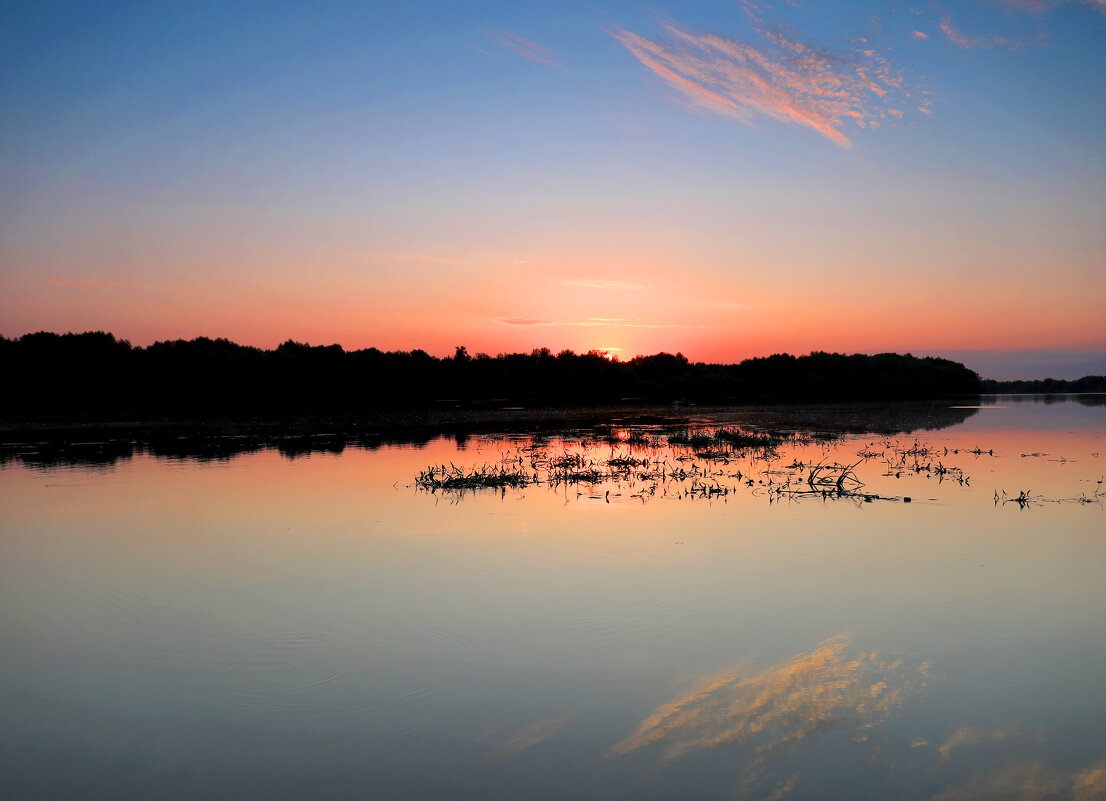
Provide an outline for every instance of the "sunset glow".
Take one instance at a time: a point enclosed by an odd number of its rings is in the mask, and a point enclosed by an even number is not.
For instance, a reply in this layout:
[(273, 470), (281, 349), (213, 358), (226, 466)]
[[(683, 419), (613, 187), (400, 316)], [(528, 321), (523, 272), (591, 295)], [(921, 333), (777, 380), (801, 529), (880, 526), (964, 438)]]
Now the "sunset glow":
[(280, 3), (265, 11), (204, 4), (17, 6), (5, 10), (0, 90), (0, 335), (105, 329), (135, 344), (208, 335), (269, 348), (285, 340), (449, 354), (459, 345), (492, 355), (541, 348), (605, 351), (621, 360), (665, 350), (698, 361), (730, 362), (781, 351), (909, 352), (958, 359), (988, 377), (1071, 377), (1106, 370), (1106, 8), (1100, 0), (963, 0), (943, 4), (710, 2), (709, 3), (333, 4), (321, 9)]

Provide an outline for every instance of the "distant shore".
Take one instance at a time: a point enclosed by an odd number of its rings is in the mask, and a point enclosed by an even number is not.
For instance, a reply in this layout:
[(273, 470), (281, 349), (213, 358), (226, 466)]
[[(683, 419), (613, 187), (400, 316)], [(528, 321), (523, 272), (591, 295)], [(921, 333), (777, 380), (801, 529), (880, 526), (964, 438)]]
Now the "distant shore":
[(168, 442), (171, 438), (286, 440), (337, 432), (349, 437), (428, 436), (526, 427), (606, 424), (637, 414), (663, 421), (687, 419), (711, 409), (729, 411), (769, 406), (814, 408), (870, 401), (916, 401), (976, 397), (982, 392), (1106, 391), (1106, 377), (1089, 376), (1078, 381), (986, 382), (962, 364), (943, 359), (888, 353), (872, 355), (816, 352), (803, 356), (780, 354), (729, 364), (692, 363), (680, 354), (661, 353), (620, 361), (597, 352), (535, 350), (528, 354), (471, 355), (461, 346), (451, 357), (437, 358), (422, 352), (345, 351), (338, 346), (315, 347), (290, 341), (271, 351), (201, 337), (136, 347), (105, 332), (59, 334), (42, 332), (13, 339), (0, 338), (0, 372), (8, 385), (0, 397), (0, 436), (9, 441), (100, 439)]
[(659, 353), (621, 361), (597, 350), (582, 354), (538, 348), (529, 353), (471, 354), (460, 345), (451, 357), (437, 358), (421, 350), (384, 352), (374, 348), (347, 352), (338, 345), (314, 346), (288, 341), (272, 351), (244, 346), (222, 339), (197, 338), (136, 347), (105, 332), (59, 334), (42, 332), (11, 339), (0, 338), (0, 373), (7, 377), (9, 390), (0, 396), (0, 413), (5, 417), (52, 416), (64, 419), (120, 417), (193, 419), (243, 415), (356, 414), (387, 410), (438, 409), (446, 403), (552, 407), (625, 403), (728, 403), (913, 399), (972, 394), (981, 391), (981, 378), (962, 364), (944, 359), (889, 353), (869, 355), (815, 352), (800, 357), (781, 353), (730, 364), (693, 363), (681, 354)]

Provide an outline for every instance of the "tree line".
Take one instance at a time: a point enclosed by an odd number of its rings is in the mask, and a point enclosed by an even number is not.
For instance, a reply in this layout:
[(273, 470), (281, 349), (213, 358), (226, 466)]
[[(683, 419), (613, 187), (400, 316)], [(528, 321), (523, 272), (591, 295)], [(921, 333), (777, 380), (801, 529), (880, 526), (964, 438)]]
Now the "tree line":
[(66, 333), (38, 332), (11, 339), (0, 337), (0, 366), (7, 388), (0, 396), (0, 408), (6, 415), (84, 417), (139, 415), (182, 415), (354, 413), (377, 409), (431, 408), (465, 403), (555, 405), (625, 402), (757, 402), (927, 398), (978, 393), (983, 387), (978, 375), (961, 364), (945, 359), (888, 353), (872, 355), (814, 352), (804, 356), (780, 354), (729, 364), (693, 363), (681, 354), (658, 353), (621, 362), (594, 351), (582, 354), (538, 348), (530, 353), (472, 354), (460, 346), (452, 356), (437, 358), (424, 351), (345, 350), (339, 345), (313, 346), (288, 340), (272, 351), (205, 337), (158, 342), (139, 348), (106, 332)]
[(1093, 375), (1089, 375), (1072, 380), (1050, 378), (1034, 380), (1014, 380), (1000, 381), (987, 379), (982, 382), (983, 391), (987, 393), (1006, 394), (1043, 394), (1066, 393), (1101, 393), (1106, 392), (1106, 375), (1097, 376)]

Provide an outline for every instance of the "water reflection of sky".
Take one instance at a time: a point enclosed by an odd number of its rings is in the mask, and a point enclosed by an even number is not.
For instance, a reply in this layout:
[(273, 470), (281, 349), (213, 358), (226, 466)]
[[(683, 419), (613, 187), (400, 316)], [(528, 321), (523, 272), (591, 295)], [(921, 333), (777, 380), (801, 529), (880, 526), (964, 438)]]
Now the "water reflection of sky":
[[(915, 502), (859, 503), (817, 499), (778, 504), (753, 491), (707, 502), (671, 498), (662, 503), (582, 497), (544, 486), (451, 499), (419, 493), (409, 484), (429, 462), (493, 460), (520, 439), (433, 440), (420, 449), (396, 446), (286, 455), (263, 449), (213, 463), (139, 455), (104, 468), (9, 463), (0, 470), (0, 638), (0, 780), (22, 797), (162, 798), (602, 798), (1102, 799), (1106, 790), (1106, 619), (1104, 511), (1098, 504), (995, 505), (995, 488), (1073, 495), (1105, 471), (1093, 443), (1106, 429), (1102, 408), (1026, 404), (1024, 427), (968, 428), (1003, 409), (979, 410), (955, 426), (909, 436), (948, 449), (973, 477), (970, 488), (923, 476), (887, 478), (873, 461), (871, 483)], [(780, 460), (826, 453), (848, 456), (887, 437), (853, 435), (834, 445), (805, 445)], [(1046, 422), (1059, 409), (1082, 423), (1052, 428)]]
[(979, 413), (966, 420), (956, 429), (963, 432), (1005, 430), (1028, 431), (1068, 431), (1094, 438), (1101, 443), (1103, 418), (1106, 414), (1106, 395), (1095, 395), (1073, 396), (1041, 396), (1025, 395), (1003, 396), (983, 396)]

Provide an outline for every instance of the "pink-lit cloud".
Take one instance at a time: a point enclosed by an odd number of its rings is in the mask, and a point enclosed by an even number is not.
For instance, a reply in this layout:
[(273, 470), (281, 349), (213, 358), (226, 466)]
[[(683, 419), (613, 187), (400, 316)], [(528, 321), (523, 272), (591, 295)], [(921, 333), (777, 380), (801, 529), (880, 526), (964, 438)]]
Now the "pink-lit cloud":
[(953, 24), (951, 16), (945, 12), (939, 24), (939, 29), (949, 41), (959, 47), (971, 49), (998, 47), (1015, 49), (1037, 44), (1047, 37), (1043, 30), (1036, 41), (1031, 42), (1014, 40), (1001, 36), (983, 36), (966, 34), (960, 30)]
[[(1069, 2), (1073, 2), (1073, 0), (999, 0), (1005, 5), (1015, 8), (1036, 13), (1041, 13), (1059, 5)], [(1106, 0), (1074, 0), (1074, 1), (1083, 3), (1097, 9), (1106, 14)]]
[(510, 31), (495, 31), (487, 34), (494, 40), (507, 50), (525, 59), (553, 68), (564, 69), (564, 65), (556, 55), (549, 48), (524, 38)]
[(152, 288), (148, 285), (111, 281), (88, 279), (60, 279), (53, 277), (49, 277), (46, 282), (54, 286), (65, 287), (102, 287), (132, 289), (147, 290)]
[(634, 283), (618, 280), (590, 279), (573, 279), (563, 282), (569, 286), (603, 289), (622, 290), (639, 290), (646, 289), (646, 286)]
[(411, 252), (379, 252), (371, 255), (374, 257), (389, 261), (432, 264), (447, 266), (470, 266), (470, 262), (460, 259), (427, 253)]
[(910, 96), (902, 78), (879, 51), (867, 48), (839, 53), (801, 42), (790, 33), (767, 26), (749, 5), (760, 41), (754, 43), (707, 32), (689, 32), (669, 23), (664, 25), (669, 38), (656, 41), (620, 28), (609, 33), (632, 53), (640, 62), (696, 106), (716, 114), (732, 117), (752, 127), (760, 116), (770, 117), (788, 124), (809, 127), (841, 147), (852, 146), (845, 126), (876, 127), (891, 108)]
[(968, 35), (963, 33), (953, 25), (952, 20), (950, 15), (946, 14), (942, 19), (939, 25), (941, 31), (949, 41), (958, 46), (964, 48), (972, 48), (989, 46), (994, 43), (981, 37)]
[(498, 323), (513, 326), (548, 327), (580, 327), (584, 328), (605, 327), (640, 329), (698, 329), (711, 328), (712, 326), (701, 324), (669, 323), (651, 323), (638, 320), (627, 320), (620, 318), (597, 318), (591, 317), (577, 321), (555, 321), (540, 319), (508, 317), (496, 319)]
[(498, 321), (503, 324), (515, 326), (549, 326), (556, 324), (548, 320), (525, 318), (499, 318)]
[(916, 30), (912, 32), (912, 37), (922, 40), (927, 40), (929, 37), (929, 35), (921, 31)]

